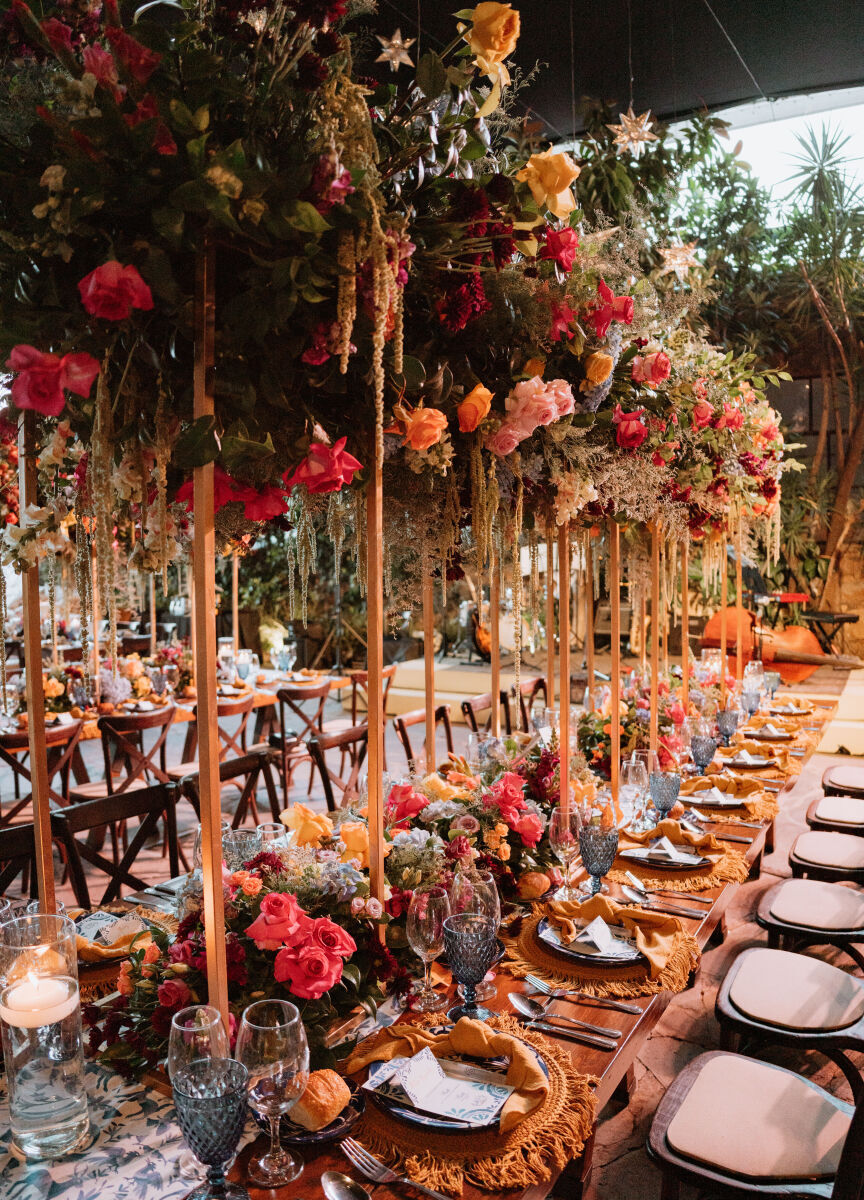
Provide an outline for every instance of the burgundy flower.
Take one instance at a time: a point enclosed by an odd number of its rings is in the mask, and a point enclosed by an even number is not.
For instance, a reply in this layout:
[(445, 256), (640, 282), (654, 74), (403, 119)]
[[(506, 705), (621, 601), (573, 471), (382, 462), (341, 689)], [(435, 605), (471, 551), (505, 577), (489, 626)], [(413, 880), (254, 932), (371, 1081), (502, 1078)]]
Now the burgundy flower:
[(299, 87), (307, 91), (313, 91), (322, 86), (326, 80), (329, 72), (325, 60), (312, 51), (307, 51), (299, 60), (297, 64), (297, 82)]
[(145, 84), (161, 62), (161, 55), (148, 49), (121, 29), (114, 26), (108, 26), (105, 31), (108, 40), (120, 65), (139, 83)]
[(491, 302), (487, 299), (481, 276), (476, 272), (472, 272), (465, 282), (450, 286), (435, 304), (435, 309), (442, 323), (449, 332), (454, 333), (459, 332), (475, 319), (491, 308)]

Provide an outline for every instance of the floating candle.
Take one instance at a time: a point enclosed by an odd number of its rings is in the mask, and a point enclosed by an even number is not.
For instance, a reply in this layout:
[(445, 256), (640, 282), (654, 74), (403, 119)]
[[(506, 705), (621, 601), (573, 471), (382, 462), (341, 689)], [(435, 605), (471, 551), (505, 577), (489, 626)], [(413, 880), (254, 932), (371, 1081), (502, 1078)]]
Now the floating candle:
[(0, 1018), (9, 1025), (21, 1028), (38, 1028), (57, 1023), (72, 1013), (79, 1003), (77, 982), (69, 977), (51, 977), (29, 974), (25, 980), (7, 987), (0, 997)]

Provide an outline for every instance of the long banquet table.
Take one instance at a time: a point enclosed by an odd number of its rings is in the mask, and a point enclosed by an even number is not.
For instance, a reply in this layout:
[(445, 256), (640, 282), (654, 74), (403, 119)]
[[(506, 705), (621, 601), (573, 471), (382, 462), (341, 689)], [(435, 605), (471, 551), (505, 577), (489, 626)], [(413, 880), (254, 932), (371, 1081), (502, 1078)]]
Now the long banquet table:
[[(128, 1084), (93, 1064), (89, 1069), (104, 1124), (91, 1148), (58, 1163), (21, 1165), (3, 1159), (2, 1146), (9, 1138), (0, 1138), (0, 1175), (9, 1182), (4, 1186), (4, 1200), (29, 1200), (36, 1195), (53, 1200), (163, 1200), (185, 1196), (193, 1185), (170, 1172), (182, 1145), (170, 1098), (144, 1083)], [(594, 1091), (597, 1115), (616, 1094), (626, 1101), (637, 1056), (673, 996), (669, 991), (632, 1000), (641, 1010), (638, 1016), (594, 1005), (574, 1007), (568, 1002), (552, 1001), (549, 1011), (561, 1011), (623, 1033), (614, 1051), (603, 1051), (581, 1043), (549, 1037), (568, 1054), (577, 1071), (598, 1078)], [(287, 1195), (312, 1200), (325, 1200), (319, 1177), (327, 1170), (337, 1170), (361, 1178), (337, 1148), (304, 1149), (305, 1171), (290, 1189), (268, 1190), (245, 1183), (245, 1163), (258, 1150), (250, 1120), (246, 1133), (247, 1139), (229, 1176), (247, 1185), (251, 1200), (276, 1200)], [(493, 1193), (505, 1200), (540, 1200), (549, 1195), (581, 1198), (590, 1178), (592, 1138), (580, 1158), (526, 1189)], [(680, 918), (703, 950), (719, 927), (725, 912), (740, 885), (729, 883), (699, 894), (714, 901), (701, 919)], [(497, 997), (484, 1003), (495, 1011), (510, 1012), (507, 992), (532, 990), (523, 982), (500, 970), (496, 978)], [(774, 823), (765, 822), (760, 829), (752, 829), (753, 841), (741, 850), (752, 870), (756, 872)], [(361, 1179), (376, 1200), (396, 1200), (412, 1190), (401, 1185), (376, 1185)], [(488, 1200), (490, 1194), (467, 1183), (462, 1194), (465, 1200)], [(817, 704), (824, 725), (833, 715), (837, 704)], [(779, 797), (793, 790), (798, 774), (786, 779)], [(803, 765), (815, 751), (811, 746), (800, 759)], [(730, 821), (728, 830), (740, 835), (741, 827)], [(717, 825), (713, 832), (722, 839), (725, 826)], [(382, 1023), (392, 1023), (394, 1016), (384, 1016)]]

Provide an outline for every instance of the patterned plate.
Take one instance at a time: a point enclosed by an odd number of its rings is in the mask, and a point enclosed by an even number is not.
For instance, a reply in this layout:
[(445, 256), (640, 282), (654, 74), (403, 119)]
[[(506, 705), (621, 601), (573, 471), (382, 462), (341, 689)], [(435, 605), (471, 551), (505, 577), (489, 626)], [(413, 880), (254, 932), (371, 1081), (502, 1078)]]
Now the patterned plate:
[[(359, 1119), (365, 1108), (365, 1095), (356, 1082), (350, 1079), (344, 1080), (352, 1095), (345, 1107), (333, 1122), (318, 1131), (311, 1131), (290, 1120), (290, 1114), (282, 1116), (280, 1124), (280, 1140), (285, 1146), (296, 1147), (316, 1145), (343, 1140)], [(269, 1132), (269, 1121), (253, 1111), (254, 1120), (264, 1132)]]
[(604, 954), (596, 948), (586, 943), (571, 942), (568, 946), (563, 945), (557, 932), (545, 916), (537, 925), (537, 936), (546, 944), (565, 957), (577, 962), (615, 966), (629, 965), (643, 957), (636, 947), (634, 938), (621, 927), (611, 927), (616, 936), (616, 944), (620, 946), (620, 952), (613, 955)]
[(666, 857), (651, 854), (640, 848), (626, 849), (618, 852), (620, 857), (647, 867), (657, 868), (661, 870), (680, 870), (684, 868), (697, 868), (710, 865), (711, 860), (703, 855), (694, 854), (687, 844), (677, 844), (675, 849), (688, 856), (685, 860), (674, 861)]

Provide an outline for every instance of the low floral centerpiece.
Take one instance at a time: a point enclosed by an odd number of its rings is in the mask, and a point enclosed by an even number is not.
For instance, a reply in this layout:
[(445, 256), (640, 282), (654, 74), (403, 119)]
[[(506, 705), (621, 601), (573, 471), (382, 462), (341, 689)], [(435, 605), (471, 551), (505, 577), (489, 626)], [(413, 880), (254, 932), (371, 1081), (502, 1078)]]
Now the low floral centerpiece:
[[(596, 711), (587, 711), (581, 716), (578, 726), (578, 744), (591, 770), (604, 779), (609, 779), (611, 772), (612, 703), (610, 695)], [(636, 749), (648, 749), (650, 744), (650, 697), (647, 688), (634, 684), (623, 689), (619, 705), (620, 746), (622, 759)], [(668, 680), (660, 679), (658, 683), (658, 755), (661, 767), (669, 766), (681, 751), (680, 726), (686, 715), (677, 695), (671, 688)]]

